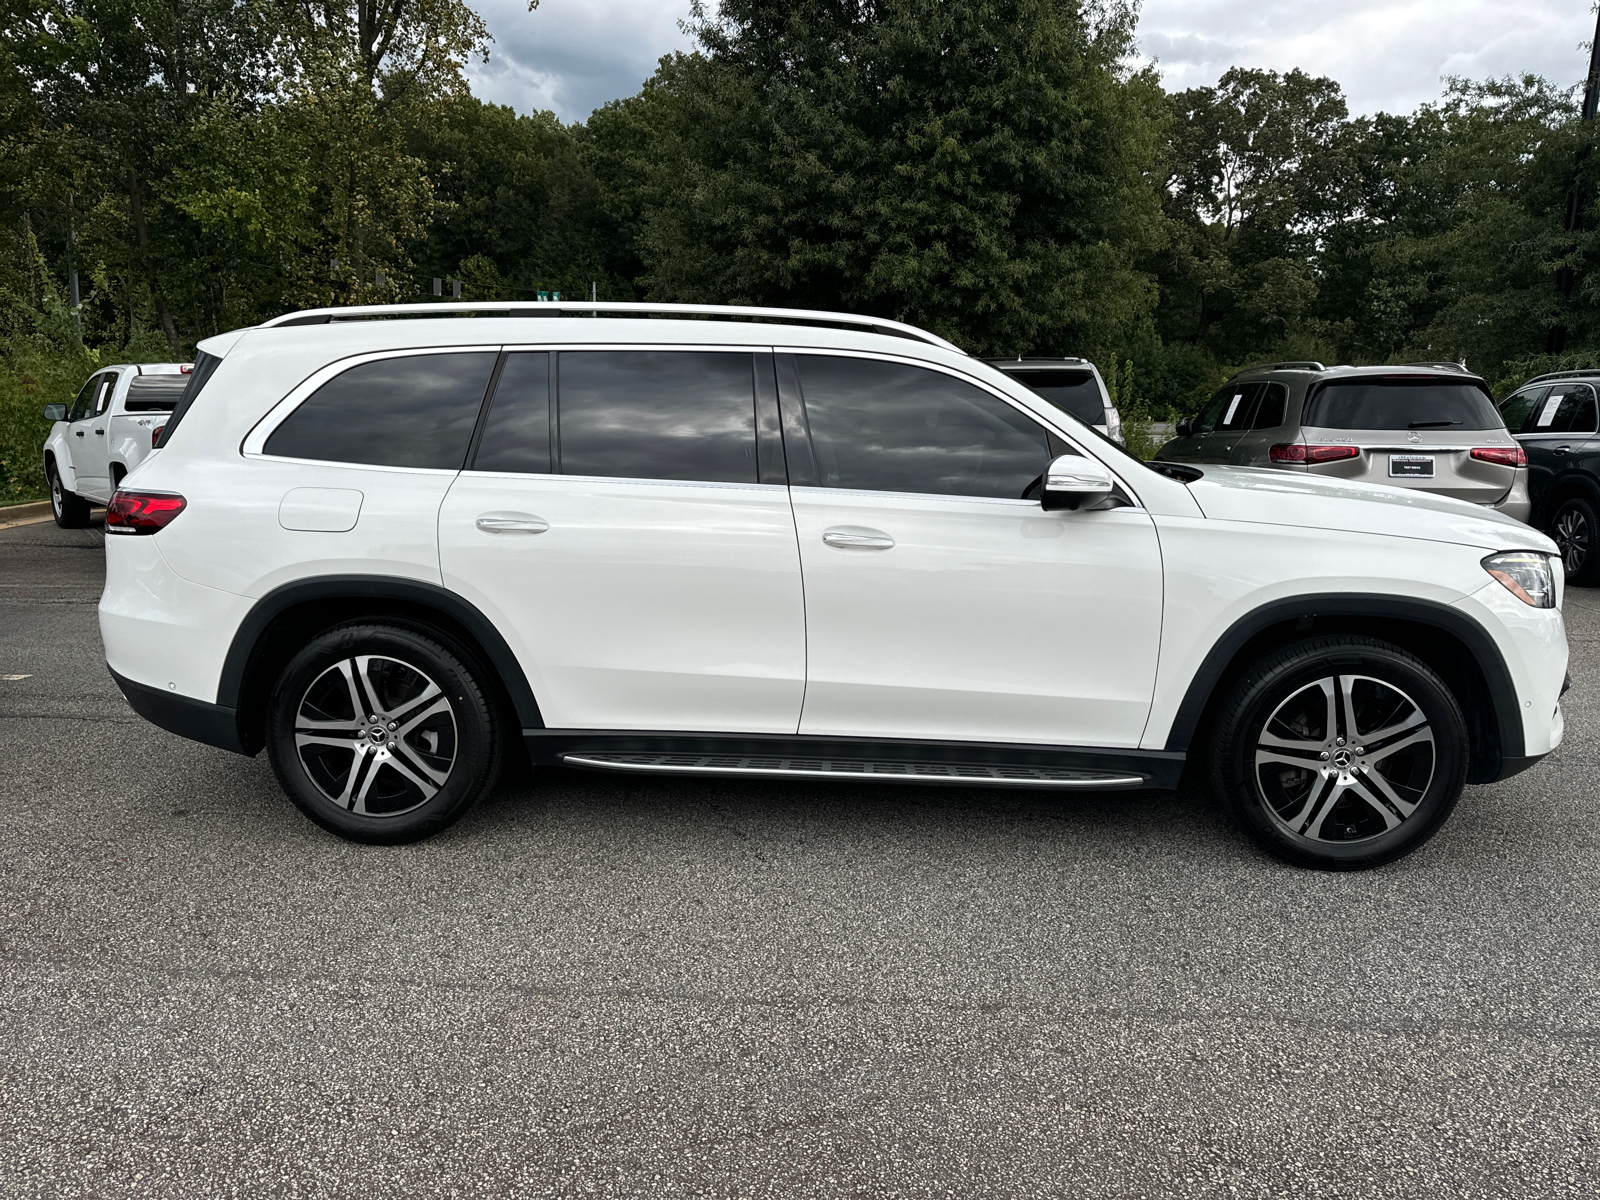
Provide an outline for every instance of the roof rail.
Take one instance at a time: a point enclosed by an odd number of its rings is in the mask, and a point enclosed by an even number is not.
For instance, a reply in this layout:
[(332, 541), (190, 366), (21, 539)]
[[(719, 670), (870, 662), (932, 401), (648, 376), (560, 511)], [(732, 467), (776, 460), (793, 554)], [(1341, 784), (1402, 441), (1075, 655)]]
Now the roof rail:
[(1302, 361), (1271, 362), (1254, 364), (1236, 371), (1229, 379), (1235, 378), (1249, 372), (1263, 370), (1297, 369), (1321, 372), (1327, 369), (1322, 363), (1310, 360)]
[(938, 336), (907, 324), (882, 318), (810, 310), (740, 306), (622, 302), (512, 301), (504, 302), (464, 302), (368, 305), (303, 310), (286, 314), (261, 323), (260, 328), (277, 328), (381, 317), (446, 316), (477, 313), (501, 313), (519, 316), (558, 316), (564, 313), (639, 315), (743, 317), (857, 327), (869, 332), (911, 339), (964, 355), (965, 351)]
[(1566, 370), (1544, 373), (1534, 377), (1521, 386), (1533, 383), (1553, 379), (1579, 377), (1591, 377), (1600, 376), (1600, 368), (1593, 368), (1585, 370)]

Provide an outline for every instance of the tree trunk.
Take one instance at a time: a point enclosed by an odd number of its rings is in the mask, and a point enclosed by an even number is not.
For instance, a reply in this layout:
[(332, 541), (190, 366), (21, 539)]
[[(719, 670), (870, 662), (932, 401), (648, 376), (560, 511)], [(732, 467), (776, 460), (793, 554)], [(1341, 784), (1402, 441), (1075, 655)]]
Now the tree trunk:
[(173, 320), (164, 300), (150, 257), (148, 230), (142, 200), (142, 186), (136, 172), (130, 168), (128, 173), (130, 209), (138, 241), (140, 262), (145, 274), (163, 331), (174, 359), (178, 357), (180, 347)]

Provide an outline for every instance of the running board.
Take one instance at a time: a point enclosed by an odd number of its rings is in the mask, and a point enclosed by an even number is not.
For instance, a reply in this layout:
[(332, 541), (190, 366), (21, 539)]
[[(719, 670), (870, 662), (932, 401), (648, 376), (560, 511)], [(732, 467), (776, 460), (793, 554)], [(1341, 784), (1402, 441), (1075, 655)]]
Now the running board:
[(929, 784), (1107, 790), (1144, 787), (1151, 782), (1150, 776), (1106, 771), (1023, 765), (923, 762), (806, 757), (588, 752), (561, 754), (561, 761), (568, 766), (610, 771), (665, 774), (824, 779), (848, 779)]

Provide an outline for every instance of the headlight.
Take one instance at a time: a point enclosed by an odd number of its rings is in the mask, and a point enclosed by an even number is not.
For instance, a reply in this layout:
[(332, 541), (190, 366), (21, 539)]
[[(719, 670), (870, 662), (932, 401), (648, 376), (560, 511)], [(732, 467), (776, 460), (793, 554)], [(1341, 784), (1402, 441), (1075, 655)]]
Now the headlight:
[(1542, 553), (1522, 551), (1492, 555), (1482, 560), (1482, 565), (1495, 579), (1520, 600), (1535, 608), (1548, 609), (1556, 607), (1556, 585), (1550, 558)]

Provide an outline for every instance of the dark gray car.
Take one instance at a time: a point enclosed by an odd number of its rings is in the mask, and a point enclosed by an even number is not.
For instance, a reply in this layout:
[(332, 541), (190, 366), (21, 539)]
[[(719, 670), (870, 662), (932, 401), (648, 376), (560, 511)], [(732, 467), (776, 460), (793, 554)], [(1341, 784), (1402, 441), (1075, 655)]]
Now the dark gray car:
[(1526, 522), (1531, 514), (1526, 454), (1505, 426), (1484, 380), (1451, 363), (1372, 367), (1325, 366), (1314, 362), (1286, 362), (1251, 367), (1230, 379), (1195, 417), (1178, 423), (1178, 436), (1158, 450), (1157, 459), (1183, 463), (1218, 463), (1290, 470), (1435, 493), (1476, 503)]

